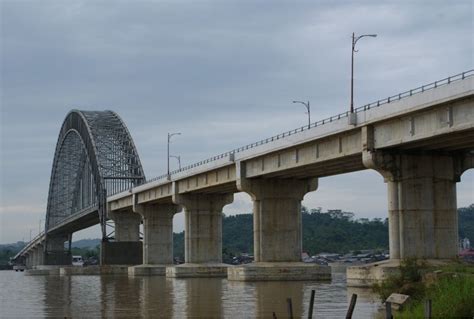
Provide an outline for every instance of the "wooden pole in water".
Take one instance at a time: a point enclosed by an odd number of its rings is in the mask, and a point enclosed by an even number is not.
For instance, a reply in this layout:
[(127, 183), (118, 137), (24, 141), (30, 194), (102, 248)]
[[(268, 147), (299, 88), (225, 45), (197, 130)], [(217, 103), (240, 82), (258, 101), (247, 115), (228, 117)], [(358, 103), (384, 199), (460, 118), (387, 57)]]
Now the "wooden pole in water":
[(432, 318), (432, 300), (429, 299), (425, 301), (424, 314), (424, 318), (428, 319)]
[(292, 302), (291, 298), (287, 298), (288, 316), (291, 319), (295, 318), (293, 317)]
[(308, 315), (308, 319), (312, 319), (313, 315), (313, 309), (315, 294), (315, 290), (312, 290), (311, 293), (310, 303), (309, 308)]
[(352, 294), (351, 300), (350, 303), (349, 308), (346, 315), (346, 319), (351, 319), (355, 306), (357, 299), (357, 294)]
[(386, 309), (386, 314), (385, 318), (387, 319), (391, 319), (393, 318), (392, 315), (392, 311), (391, 302), (387, 302), (385, 303)]

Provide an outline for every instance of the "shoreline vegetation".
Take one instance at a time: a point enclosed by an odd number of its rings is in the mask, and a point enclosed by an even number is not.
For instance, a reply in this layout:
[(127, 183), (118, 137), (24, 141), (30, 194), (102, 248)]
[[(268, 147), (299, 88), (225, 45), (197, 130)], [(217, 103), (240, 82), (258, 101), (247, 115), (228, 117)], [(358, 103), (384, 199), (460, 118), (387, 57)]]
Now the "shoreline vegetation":
[(393, 293), (398, 293), (410, 296), (408, 304), (403, 306), (401, 310), (394, 314), (394, 318), (410, 319), (415, 318), (425, 318), (424, 307), (426, 300), (431, 300), (433, 318), (474, 318), (474, 265), (459, 261), (454, 261), (448, 264), (440, 266), (435, 266), (429, 265), (422, 260), (411, 259), (407, 259), (401, 263), (399, 274), (394, 274), (382, 283), (373, 285), (372, 290), (379, 295), (381, 302), (383, 302)]

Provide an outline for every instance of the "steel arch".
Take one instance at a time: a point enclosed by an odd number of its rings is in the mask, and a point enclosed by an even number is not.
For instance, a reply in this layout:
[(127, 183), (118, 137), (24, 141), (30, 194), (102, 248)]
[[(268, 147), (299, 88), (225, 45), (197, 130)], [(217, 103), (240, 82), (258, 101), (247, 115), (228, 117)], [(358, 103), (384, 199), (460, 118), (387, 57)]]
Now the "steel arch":
[(45, 226), (46, 233), (51, 228), (84, 209), (93, 206), (97, 206), (103, 237), (106, 237), (105, 229), (106, 221), (106, 200), (107, 196), (141, 184), (146, 180), (136, 147), (128, 130), (121, 118), (114, 111), (88, 111), (72, 110), (67, 115), (62, 125), (57, 142), (52, 168), (49, 190)]

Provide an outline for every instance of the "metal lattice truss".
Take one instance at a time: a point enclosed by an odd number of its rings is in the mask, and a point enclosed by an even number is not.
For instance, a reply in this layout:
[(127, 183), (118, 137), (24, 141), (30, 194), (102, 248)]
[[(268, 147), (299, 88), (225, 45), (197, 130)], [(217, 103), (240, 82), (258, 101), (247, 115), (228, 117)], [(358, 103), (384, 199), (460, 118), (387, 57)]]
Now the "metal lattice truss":
[(103, 232), (105, 234), (106, 208), (106, 199), (108, 195), (145, 183), (145, 178), (139, 157), (130, 134), (124, 123), (117, 114), (111, 111), (85, 111), (73, 110), (67, 116), (62, 126), (56, 147), (52, 170), (48, 199), (46, 221), (46, 231), (62, 223), (65, 219), (69, 219), (84, 210), (96, 205)]

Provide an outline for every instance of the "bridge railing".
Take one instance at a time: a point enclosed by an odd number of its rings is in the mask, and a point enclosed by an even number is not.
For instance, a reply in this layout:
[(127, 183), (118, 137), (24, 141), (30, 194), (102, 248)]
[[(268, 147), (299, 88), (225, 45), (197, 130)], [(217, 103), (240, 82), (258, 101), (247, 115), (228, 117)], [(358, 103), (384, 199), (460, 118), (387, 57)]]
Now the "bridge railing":
[(15, 260), (22, 255), (25, 251), (29, 250), (31, 246), (43, 236), (44, 236), (44, 231), (42, 231), (39, 233), (24, 246), (12, 259), (13, 260)]
[[(266, 144), (305, 131), (349, 116), (349, 111), (348, 111), (311, 123), (309, 126), (307, 125), (288, 131), (279, 134), (232, 150), (192, 164), (185, 166), (180, 169), (171, 171), (169, 175), (173, 175), (220, 159), (230, 157), (234, 154)], [(472, 69), (437, 81), (430, 83), (421, 86), (374, 102), (355, 108), (356, 113), (362, 112), (377, 107), (397, 101), (433, 89), (474, 76), (474, 69)], [(147, 184), (149, 182), (168, 178), (168, 174), (164, 174), (147, 180)]]

